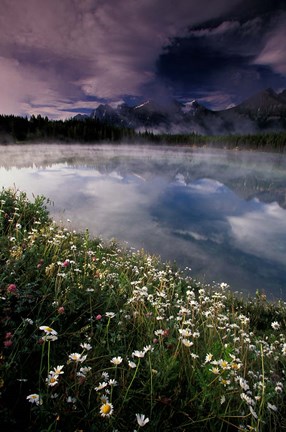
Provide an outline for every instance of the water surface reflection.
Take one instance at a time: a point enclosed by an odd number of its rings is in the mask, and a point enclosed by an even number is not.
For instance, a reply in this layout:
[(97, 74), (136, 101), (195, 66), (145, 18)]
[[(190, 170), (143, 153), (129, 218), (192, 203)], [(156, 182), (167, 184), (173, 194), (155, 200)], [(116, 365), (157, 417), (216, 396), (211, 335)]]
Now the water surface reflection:
[(14, 185), (30, 194), (43, 194), (54, 201), (53, 215), (64, 220), (70, 218), (74, 227), (81, 229), (88, 228), (94, 234), (109, 239), (114, 237), (138, 249), (143, 247), (149, 252), (161, 255), (163, 259), (177, 260), (178, 265), (191, 267), (193, 276), (207, 282), (215, 280), (228, 282), (233, 288), (253, 293), (258, 289), (263, 290), (272, 296), (286, 298), (286, 184), (285, 155), (225, 151), (193, 150), (182, 148), (163, 148), (96, 146), (42, 146), (0, 146), (0, 184), (5, 187)]

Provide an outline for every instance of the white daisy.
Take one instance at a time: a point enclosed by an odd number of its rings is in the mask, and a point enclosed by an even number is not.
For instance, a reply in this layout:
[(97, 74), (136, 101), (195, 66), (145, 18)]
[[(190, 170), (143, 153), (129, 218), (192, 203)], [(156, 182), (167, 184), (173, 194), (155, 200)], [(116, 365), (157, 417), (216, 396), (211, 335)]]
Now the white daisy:
[(149, 421), (149, 417), (145, 418), (145, 415), (143, 414), (136, 414), (136, 418), (137, 422), (140, 427), (144, 427)]

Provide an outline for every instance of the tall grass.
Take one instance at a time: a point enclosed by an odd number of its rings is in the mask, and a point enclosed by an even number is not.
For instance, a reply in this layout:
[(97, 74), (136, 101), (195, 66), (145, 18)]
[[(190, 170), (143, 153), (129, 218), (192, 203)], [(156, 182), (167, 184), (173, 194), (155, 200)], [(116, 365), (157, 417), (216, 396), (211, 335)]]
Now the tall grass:
[(246, 299), (234, 295), (226, 284), (210, 287), (204, 287), (170, 266), (142, 252), (134, 253), (122, 249), (116, 244), (105, 245), (99, 240), (90, 238), (87, 232), (79, 234), (57, 225), (50, 220), (43, 196), (30, 203), (25, 194), (10, 190), (2, 190), (0, 194), (0, 249), (1, 373), (0, 423), (3, 431), (131, 431), (143, 429), (147, 431), (278, 431), (286, 427), (285, 381), (286, 359), (286, 308), (283, 302), (269, 303), (264, 296), (257, 294), (256, 298)]

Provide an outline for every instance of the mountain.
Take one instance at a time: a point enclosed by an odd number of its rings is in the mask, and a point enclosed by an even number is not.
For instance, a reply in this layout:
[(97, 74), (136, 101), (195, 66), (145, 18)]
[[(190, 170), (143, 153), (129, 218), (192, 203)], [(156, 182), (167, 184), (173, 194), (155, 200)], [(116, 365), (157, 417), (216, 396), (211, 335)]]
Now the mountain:
[(256, 94), (232, 109), (236, 112), (245, 117), (248, 117), (256, 126), (260, 130), (286, 130), (286, 93), (285, 89), (280, 95), (270, 88)]
[(278, 94), (278, 96), (280, 97), (280, 101), (281, 99), (285, 104), (286, 102), (286, 88), (285, 90)]
[(235, 107), (237, 111), (241, 112), (245, 112), (249, 113), (252, 117), (271, 116), (276, 115), (280, 116), (281, 112), (285, 112), (286, 108), (286, 91), (282, 92), (280, 95), (276, 93), (270, 88), (256, 94), (242, 103)]
[(103, 122), (117, 126), (123, 127), (128, 126), (117, 110), (106, 104), (101, 104), (92, 112), (90, 116), (91, 118), (100, 120)]
[(83, 121), (89, 118), (90, 118), (90, 116), (83, 114), (85, 115), (79, 114), (78, 114), (72, 118), (75, 120), (82, 121)]
[[(286, 90), (278, 93), (271, 89), (266, 89), (256, 94), (234, 107), (224, 110), (214, 111), (207, 108), (195, 100), (183, 104), (175, 100), (171, 101), (167, 104), (159, 104), (152, 100), (148, 100), (137, 106), (131, 107), (126, 104), (122, 104), (115, 108), (105, 104), (101, 104), (91, 113), (90, 117), (115, 126), (135, 129), (137, 131), (147, 131), (155, 133), (168, 133), (172, 134), (185, 133), (194, 133), (206, 135), (237, 134), (247, 134), (260, 132), (277, 131), (286, 130)], [(83, 121), (85, 116), (79, 117)]]

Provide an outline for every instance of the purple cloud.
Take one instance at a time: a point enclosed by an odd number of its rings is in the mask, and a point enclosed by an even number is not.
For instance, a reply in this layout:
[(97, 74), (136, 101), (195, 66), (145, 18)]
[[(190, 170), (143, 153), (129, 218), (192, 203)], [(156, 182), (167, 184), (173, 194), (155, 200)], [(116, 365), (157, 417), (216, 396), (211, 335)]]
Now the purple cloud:
[(26, 0), (24, 4), (19, 0), (2, 0), (0, 22), (0, 81), (1, 93), (0, 112), (5, 113), (27, 114), (38, 113), (52, 117), (66, 117), (76, 108), (83, 105), (87, 107), (93, 97), (117, 100), (124, 94), (140, 95), (143, 87), (155, 81), (156, 69), (156, 62), (164, 46), (168, 45), (171, 39), (178, 36), (184, 37), (191, 26), (209, 19), (217, 18), (230, 10), (235, 4), (239, 4), (242, 0), (233, 0), (230, 8), (228, 0), (202, 0), (198, 2), (194, 0), (137, 0), (80, 0)]
[(254, 64), (260, 65), (264, 65), (268, 66), (278, 73), (285, 76), (286, 74), (286, 49), (285, 45), (286, 35), (286, 13), (282, 13), (273, 21), (271, 30), (266, 34), (265, 39), (264, 45), (262, 50), (255, 59)]

